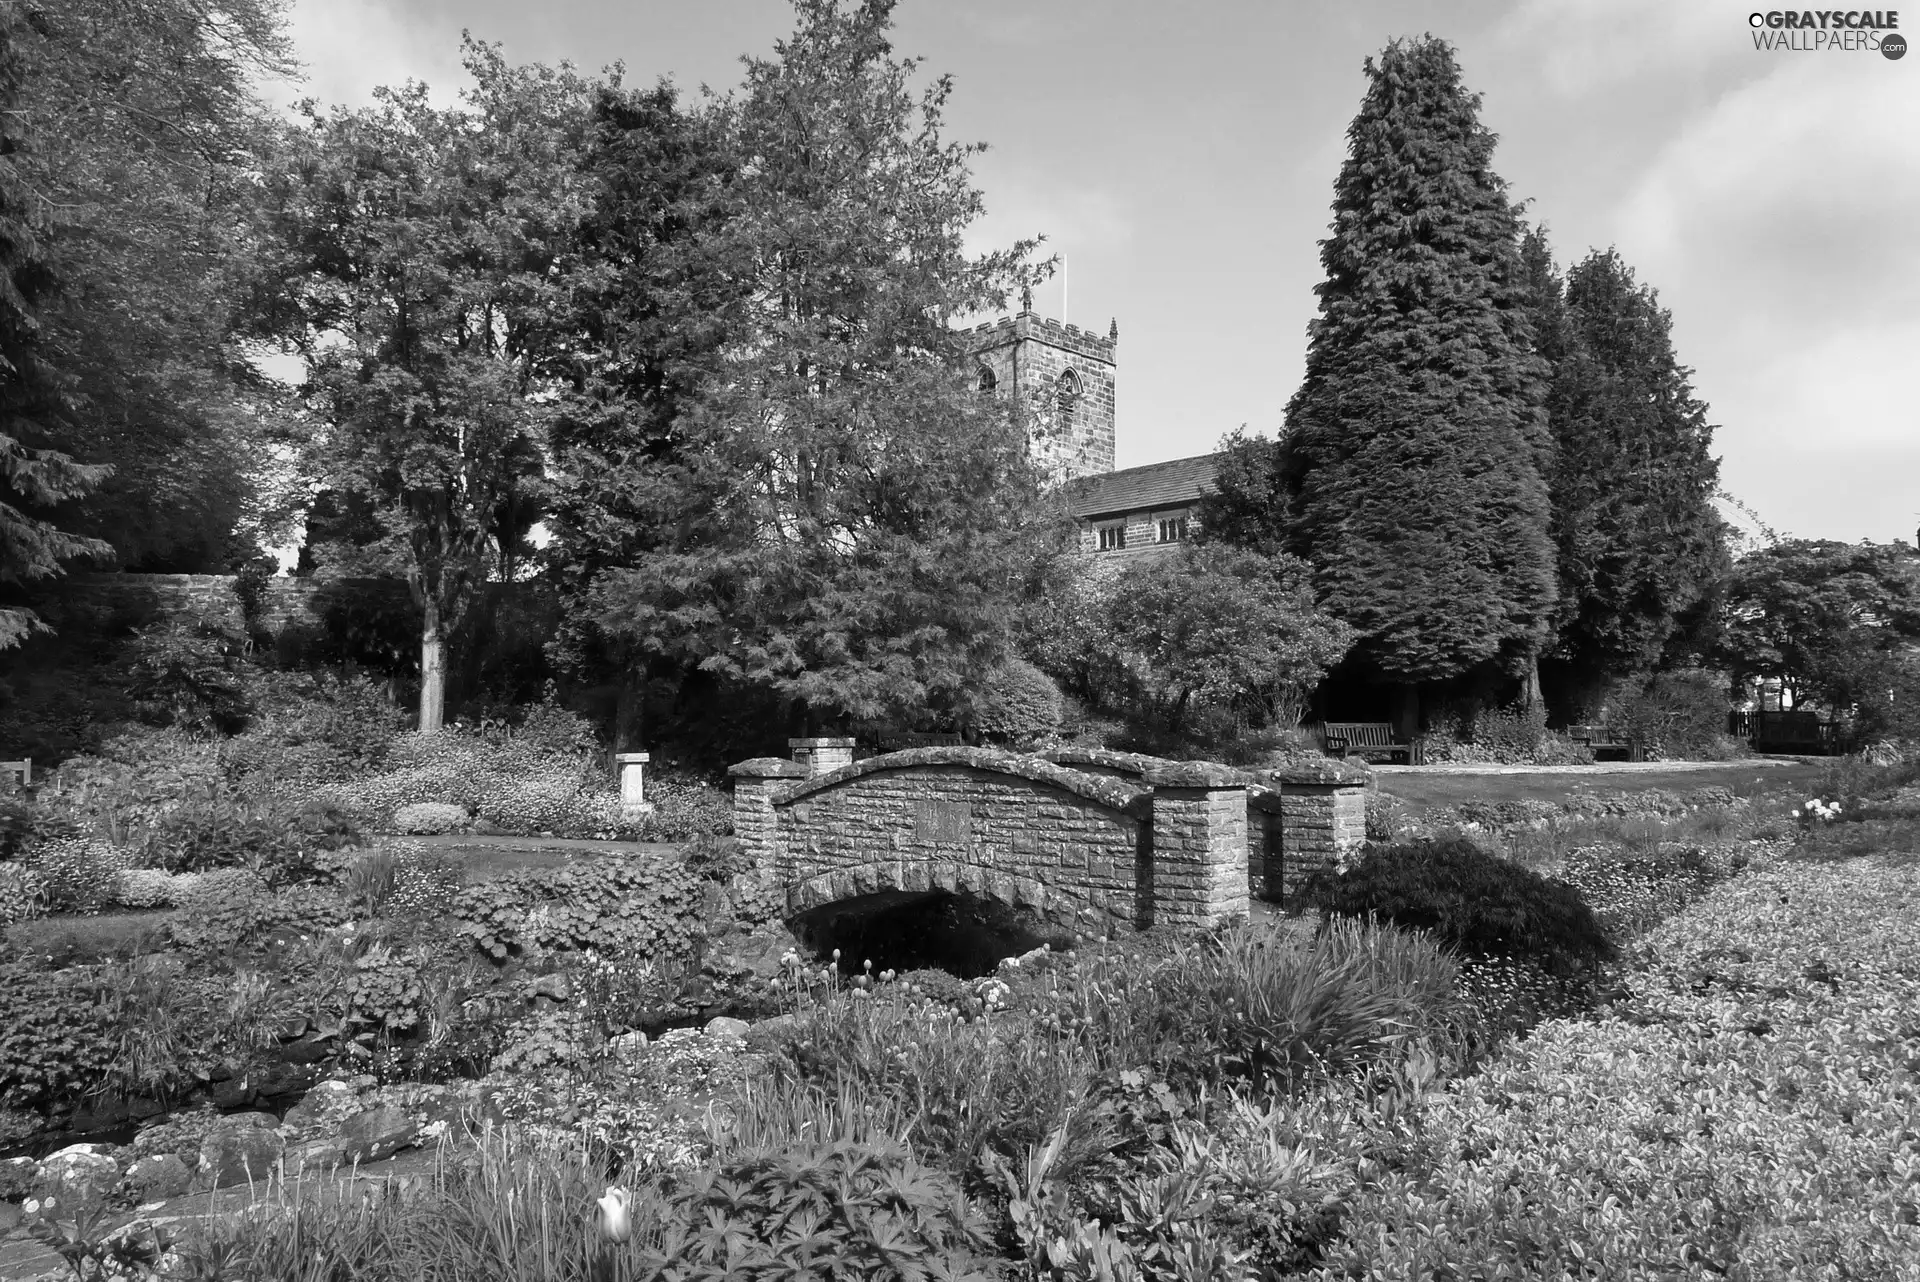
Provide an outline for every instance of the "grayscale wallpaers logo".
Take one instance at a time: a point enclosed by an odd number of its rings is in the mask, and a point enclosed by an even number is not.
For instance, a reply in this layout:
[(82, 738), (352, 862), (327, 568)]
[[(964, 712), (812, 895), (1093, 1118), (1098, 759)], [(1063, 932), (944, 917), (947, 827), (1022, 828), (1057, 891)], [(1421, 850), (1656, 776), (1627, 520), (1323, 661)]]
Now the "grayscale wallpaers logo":
[(1897, 60), (1905, 54), (1908, 42), (1898, 33), (1899, 11), (1787, 11), (1752, 12), (1748, 19), (1755, 49), (1774, 52), (1802, 52), (1877, 51), (1890, 60)]

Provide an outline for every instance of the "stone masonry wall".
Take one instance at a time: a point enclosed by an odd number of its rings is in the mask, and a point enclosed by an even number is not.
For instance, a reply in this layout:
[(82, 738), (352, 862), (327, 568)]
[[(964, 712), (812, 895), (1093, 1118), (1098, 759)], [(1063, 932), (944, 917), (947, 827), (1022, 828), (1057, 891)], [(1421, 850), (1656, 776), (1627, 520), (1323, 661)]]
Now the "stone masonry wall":
[(1274, 870), (1271, 838), (1268, 866), (1261, 880), (1285, 904), (1296, 892), (1300, 882), (1310, 871), (1333, 865), (1343, 854), (1358, 849), (1365, 839), (1365, 788), (1352, 786), (1290, 783), (1283, 787), (1276, 816), (1268, 822), (1277, 822), (1279, 870)]
[[(1114, 469), (1115, 343), (1108, 338), (1030, 312), (976, 327), (967, 337), (977, 363), (992, 370), (1001, 394), (1020, 393), (1041, 416), (1041, 428), (1049, 437), (1043, 459), (1063, 465), (1067, 475), (1078, 476), (1109, 472)], [(1072, 368), (1080, 382), (1081, 394), (1071, 408), (1071, 422), (1061, 422), (1054, 391), (1064, 371)]]
[(774, 800), (774, 871), (789, 888), (789, 912), (877, 891), (968, 890), (1034, 909), (1092, 933), (1105, 933), (1117, 922), (1134, 923), (1141, 907), (1136, 892), (1147, 819), (1123, 808), (1132, 791), (1108, 782), (1121, 806), (1099, 801), (1045, 781), (965, 765), (928, 763), (853, 775), (826, 788)]
[(1209, 789), (1156, 785), (1153, 797), (1153, 839), (1150, 924), (1183, 927), (1213, 926), (1249, 913), (1247, 793), (1245, 787)]

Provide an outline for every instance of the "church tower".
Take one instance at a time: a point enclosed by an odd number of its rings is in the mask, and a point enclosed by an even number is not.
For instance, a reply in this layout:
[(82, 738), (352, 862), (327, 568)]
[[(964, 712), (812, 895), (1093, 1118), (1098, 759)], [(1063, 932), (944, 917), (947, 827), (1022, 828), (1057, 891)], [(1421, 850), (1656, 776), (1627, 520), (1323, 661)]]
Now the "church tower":
[(967, 336), (980, 391), (1017, 397), (1030, 416), (1033, 431), (1032, 448), (1042, 465), (1059, 480), (1111, 472), (1114, 465), (1115, 352), (1117, 345), (1117, 322), (1105, 337), (1034, 313), (1026, 301), (1018, 314), (975, 327)]

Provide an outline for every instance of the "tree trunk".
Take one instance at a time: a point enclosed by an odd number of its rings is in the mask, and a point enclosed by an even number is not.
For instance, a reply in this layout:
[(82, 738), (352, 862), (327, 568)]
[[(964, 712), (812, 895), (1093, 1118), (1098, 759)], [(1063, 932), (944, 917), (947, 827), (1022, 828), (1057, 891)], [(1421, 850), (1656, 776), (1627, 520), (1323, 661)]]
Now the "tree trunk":
[(1401, 703), (1399, 718), (1399, 730), (1409, 742), (1419, 737), (1421, 728), (1419, 687), (1417, 683), (1405, 683), (1400, 687)]
[(443, 729), (446, 685), (445, 658), (445, 644), (440, 611), (436, 602), (429, 600), (425, 603), (421, 653), (421, 679), (418, 728), (420, 734), (437, 734)]
[(1541, 705), (1543, 699), (1540, 678), (1539, 660), (1537, 653), (1530, 653), (1527, 658), (1522, 680), (1522, 706), (1529, 713)]

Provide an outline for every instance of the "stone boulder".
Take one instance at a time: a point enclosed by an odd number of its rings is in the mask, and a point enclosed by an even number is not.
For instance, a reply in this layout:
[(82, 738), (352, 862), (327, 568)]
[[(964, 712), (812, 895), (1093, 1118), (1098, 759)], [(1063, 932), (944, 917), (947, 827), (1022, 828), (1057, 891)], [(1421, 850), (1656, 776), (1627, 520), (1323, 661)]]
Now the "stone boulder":
[(0, 1201), (22, 1201), (32, 1192), (39, 1178), (40, 1164), (29, 1157), (17, 1157), (0, 1161)]
[(345, 1160), (350, 1163), (363, 1163), (381, 1160), (412, 1144), (420, 1132), (419, 1125), (405, 1113), (396, 1108), (382, 1107), (360, 1112), (347, 1120), (340, 1128), (338, 1139)]
[(214, 1132), (201, 1145), (199, 1170), (194, 1183), (201, 1189), (216, 1189), (265, 1180), (273, 1170), (285, 1147), (285, 1141), (276, 1130), (253, 1127), (237, 1127)]
[(105, 1150), (105, 1146), (94, 1144), (77, 1144), (61, 1150), (42, 1160), (32, 1192), (33, 1197), (43, 1203), (51, 1198), (56, 1202), (62, 1219), (75, 1212), (96, 1208), (105, 1204), (118, 1189), (121, 1177), (120, 1166)]
[(717, 1038), (743, 1039), (751, 1026), (744, 1020), (726, 1016), (718, 1016), (708, 1021), (704, 1030), (707, 1036)]
[(161, 1154), (137, 1159), (125, 1174), (126, 1185), (139, 1202), (161, 1201), (188, 1193), (193, 1181), (193, 1169), (177, 1154)]
[(347, 1083), (336, 1079), (318, 1083), (302, 1099), (287, 1110), (282, 1125), (298, 1138), (324, 1138), (333, 1135), (344, 1122), (362, 1109), (357, 1090)]
[(283, 1155), (284, 1171), (289, 1178), (301, 1176), (329, 1173), (345, 1163), (343, 1146), (337, 1140), (311, 1140), (290, 1146)]

